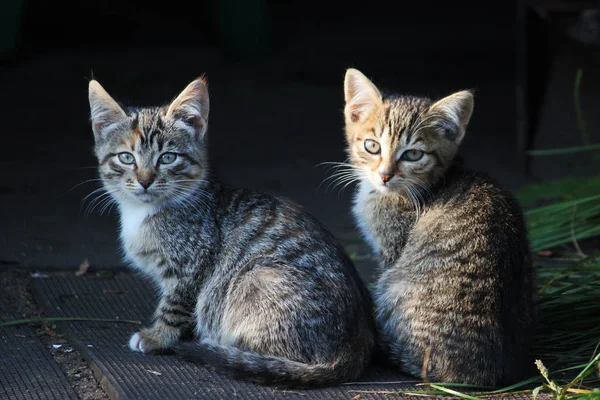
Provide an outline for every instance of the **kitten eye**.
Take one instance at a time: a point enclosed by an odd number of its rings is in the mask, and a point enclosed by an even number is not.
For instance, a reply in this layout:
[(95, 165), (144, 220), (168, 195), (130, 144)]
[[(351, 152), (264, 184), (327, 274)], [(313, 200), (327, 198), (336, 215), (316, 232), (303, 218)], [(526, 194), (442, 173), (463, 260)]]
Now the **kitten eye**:
[(177, 154), (168, 152), (170, 153), (165, 153), (160, 157), (159, 162), (161, 164), (170, 164), (174, 162), (177, 158)]
[(407, 161), (414, 162), (419, 160), (424, 156), (424, 152), (420, 150), (413, 149), (405, 151), (402, 155), (400, 159)]
[(364, 141), (364, 146), (365, 150), (371, 154), (379, 154), (381, 150), (380, 144), (374, 140), (368, 139)]
[(118, 158), (121, 163), (128, 165), (134, 164), (135, 162), (135, 158), (133, 155), (133, 154), (127, 152), (123, 152), (118, 154)]

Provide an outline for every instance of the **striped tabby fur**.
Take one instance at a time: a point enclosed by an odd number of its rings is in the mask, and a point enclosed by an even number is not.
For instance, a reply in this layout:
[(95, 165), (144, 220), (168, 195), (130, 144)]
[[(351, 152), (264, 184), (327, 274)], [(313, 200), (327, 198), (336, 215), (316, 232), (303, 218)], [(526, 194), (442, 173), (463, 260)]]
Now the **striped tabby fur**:
[(428, 99), (393, 95), (383, 97), (373, 83), (357, 70), (349, 69), (345, 78), (345, 114), (350, 172), (359, 181), (353, 211), (359, 227), (379, 258), (380, 271), (375, 290), (376, 319), (383, 349), (392, 362), (408, 373), (428, 380), (489, 385), (498, 385), (522, 378), (527, 364), (535, 318), (534, 275), (522, 212), (514, 198), (485, 175), (463, 169), (455, 154), (464, 135), (473, 109), (473, 95), (467, 91), (459, 92), (433, 103)]
[[(107, 192), (119, 206), (121, 221), (121, 240), (125, 255), (132, 266), (153, 279), (160, 291), (160, 299), (153, 324), (132, 336), (129, 345), (133, 351), (151, 352), (174, 350), (188, 358), (208, 363), (239, 378), (285, 386), (316, 386), (329, 385), (357, 378), (369, 361), (375, 342), (371, 298), (351, 261), (342, 247), (320, 223), (289, 201), (253, 191), (228, 188), (209, 175), (205, 142), (209, 109), (208, 92), (204, 80), (193, 81), (169, 106), (124, 111), (95, 80), (89, 83), (89, 99), (100, 174)], [(191, 342), (181, 341), (191, 334), (196, 339)]]

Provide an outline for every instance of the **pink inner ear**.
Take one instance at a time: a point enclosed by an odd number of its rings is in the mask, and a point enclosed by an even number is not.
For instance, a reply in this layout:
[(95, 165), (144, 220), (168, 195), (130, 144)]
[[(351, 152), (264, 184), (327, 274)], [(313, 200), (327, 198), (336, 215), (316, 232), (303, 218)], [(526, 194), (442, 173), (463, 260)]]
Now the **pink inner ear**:
[(351, 121), (354, 122), (359, 122), (366, 110), (366, 108), (365, 104), (351, 104), (349, 107), (349, 112)]
[(200, 116), (197, 116), (193, 118), (193, 121), (194, 127), (198, 133), (201, 130), (204, 125), (204, 121), (203, 120)]
[(357, 122), (360, 120), (361, 112), (362, 111), (358, 110), (354, 109), (355, 110), (352, 110), (350, 114), (352, 123), (353, 122)]

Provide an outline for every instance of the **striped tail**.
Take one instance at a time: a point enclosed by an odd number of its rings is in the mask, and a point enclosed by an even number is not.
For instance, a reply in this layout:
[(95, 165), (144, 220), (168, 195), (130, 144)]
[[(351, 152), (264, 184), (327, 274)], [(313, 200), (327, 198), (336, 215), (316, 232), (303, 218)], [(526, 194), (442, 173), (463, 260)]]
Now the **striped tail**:
[(229, 374), (236, 379), (245, 380), (261, 384), (290, 388), (300, 388), (329, 386), (356, 379), (362, 371), (367, 361), (361, 359), (363, 352), (358, 351), (352, 359), (343, 360), (344, 357), (340, 357), (333, 363), (326, 363), (308, 364), (281, 357), (260, 354), (250, 351), (245, 351), (235, 347), (221, 345), (209, 339), (205, 339), (200, 342), (180, 342), (171, 348), (183, 358), (190, 361), (206, 363), (219, 371)]

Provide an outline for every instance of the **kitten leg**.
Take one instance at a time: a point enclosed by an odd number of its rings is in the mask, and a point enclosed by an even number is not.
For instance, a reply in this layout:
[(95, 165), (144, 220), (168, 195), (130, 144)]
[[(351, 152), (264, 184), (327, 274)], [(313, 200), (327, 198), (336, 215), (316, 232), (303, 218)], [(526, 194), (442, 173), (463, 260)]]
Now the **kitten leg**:
[(129, 345), (130, 349), (134, 351), (140, 351), (144, 353), (157, 352), (168, 350), (170, 346), (177, 342), (190, 328), (192, 324), (193, 306), (189, 306), (190, 302), (182, 294), (188, 292), (179, 286), (177, 286), (172, 289), (164, 292), (157, 309), (155, 313), (155, 318), (154, 322), (151, 326), (136, 333), (130, 338)]

